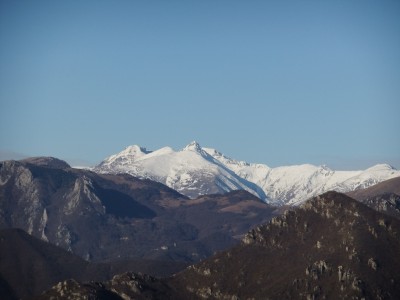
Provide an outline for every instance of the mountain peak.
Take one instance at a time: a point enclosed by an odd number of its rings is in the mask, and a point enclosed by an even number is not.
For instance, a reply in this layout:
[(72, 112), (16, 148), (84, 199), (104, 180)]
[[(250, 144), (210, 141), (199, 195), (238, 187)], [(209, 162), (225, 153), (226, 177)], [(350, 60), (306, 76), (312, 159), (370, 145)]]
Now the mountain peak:
[(96, 167), (100, 169), (105, 168), (109, 168), (112, 166), (123, 166), (130, 165), (139, 158), (140, 158), (152, 152), (150, 151), (149, 151), (145, 148), (138, 145), (132, 145), (125, 148), (125, 149), (118, 153), (110, 156), (101, 162), (101, 163)]
[(181, 150), (183, 151), (187, 151), (202, 152), (203, 150), (199, 143), (195, 141), (193, 141), (190, 143)]
[(138, 158), (147, 154), (151, 153), (151, 151), (149, 151), (144, 147), (142, 147), (138, 145), (132, 145), (127, 147), (116, 156), (132, 157), (137, 158)]

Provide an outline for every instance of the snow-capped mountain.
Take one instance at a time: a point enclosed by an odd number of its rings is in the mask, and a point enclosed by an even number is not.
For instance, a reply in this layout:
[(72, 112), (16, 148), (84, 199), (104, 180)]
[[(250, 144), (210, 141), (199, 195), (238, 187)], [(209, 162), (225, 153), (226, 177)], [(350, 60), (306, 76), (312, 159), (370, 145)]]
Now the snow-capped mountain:
[(276, 205), (296, 205), (311, 197), (332, 189), (341, 192), (347, 192), (367, 187), (388, 179), (400, 176), (400, 172), (387, 164), (379, 164), (365, 170), (357, 171), (338, 171), (332, 170), (325, 166), (316, 166), (308, 164), (271, 168), (266, 165), (236, 161), (211, 148), (203, 148), (196, 142), (192, 142), (180, 151), (176, 151), (169, 147), (165, 147), (155, 151), (149, 151), (137, 145), (128, 147), (121, 152), (107, 158), (97, 166), (94, 170), (101, 173), (127, 173), (142, 178), (148, 178), (163, 183), (185, 195), (192, 197), (204, 194), (222, 193), (238, 189), (244, 189), (259, 197), (269, 203)]
[(239, 176), (220, 162), (207, 153), (197, 142), (192, 142), (180, 151), (175, 151), (169, 147), (165, 147), (155, 151), (149, 151), (136, 145), (128, 147), (121, 152), (106, 159), (97, 166), (94, 170), (100, 173), (127, 173), (140, 178), (146, 178), (163, 183), (183, 194), (190, 197), (196, 197), (200, 195), (220, 193), (225, 193), (234, 190), (243, 189), (253, 194), (262, 199), (267, 198), (263, 190), (253, 183)]

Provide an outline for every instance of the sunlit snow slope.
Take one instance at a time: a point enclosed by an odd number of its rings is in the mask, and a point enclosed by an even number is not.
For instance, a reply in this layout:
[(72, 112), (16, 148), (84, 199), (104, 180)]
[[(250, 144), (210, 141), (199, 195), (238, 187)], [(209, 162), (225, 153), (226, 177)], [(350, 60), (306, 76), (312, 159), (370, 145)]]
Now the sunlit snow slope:
[(325, 166), (303, 165), (287, 166), (271, 168), (263, 164), (252, 164), (232, 159), (211, 148), (202, 148), (197, 142), (192, 142), (180, 151), (176, 151), (169, 147), (165, 147), (155, 151), (148, 151), (144, 148), (137, 146), (131, 146), (119, 153), (107, 158), (97, 166), (94, 170), (101, 173), (127, 173), (142, 178), (148, 178), (163, 183), (185, 195), (192, 197), (205, 194), (222, 193), (238, 189), (244, 189), (259, 197), (269, 203), (277, 205), (287, 204), (292, 205), (298, 204), (311, 197), (329, 190), (334, 190), (342, 192), (346, 192), (370, 186), (377, 183), (400, 175), (399, 171), (386, 164), (380, 164), (362, 171), (338, 171), (332, 170)]

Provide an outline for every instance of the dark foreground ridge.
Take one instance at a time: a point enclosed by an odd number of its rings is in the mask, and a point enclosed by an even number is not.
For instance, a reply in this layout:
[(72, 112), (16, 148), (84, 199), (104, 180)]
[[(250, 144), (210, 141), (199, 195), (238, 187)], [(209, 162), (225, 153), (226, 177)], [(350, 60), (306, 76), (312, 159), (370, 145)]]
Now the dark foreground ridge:
[(162, 277), (169, 275), (183, 269), (186, 265), (185, 263), (166, 261), (156, 261), (139, 259), (135, 259), (120, 261), (116, 261), (105, 263), (90, 263), (75, 255), (61, 248), (40, 240), (28, 234), (20, 229), (4, 229), (0, 231), (0, 299), (26, 299), (34, 295), (38, 295), (58, 282), (70, 278), (83, 282), (88, 281), (103, 281), (111, 279), (114, 275), (129, 271), (142, 272)]
[(282, 216), (274, 218), (267, 224), (258, 227), (248, 233), (241, 244), (190, 267), (172, 277), (162, 280), (147, 276), (128, 273), (115, 277), (109, 282), (84, 284), (71, 281), (60, 283), (42, 295), (39, 299), (49, 299), (59, 297), (92, 295), (92, 299), (102, 299), (105, 294), (116, 299), (400, 299), (400, 222), (396, 219), (375, 211), (347, 196), (336, 192), (328, 192), (305, 203), (302, 207), (285, 212)]

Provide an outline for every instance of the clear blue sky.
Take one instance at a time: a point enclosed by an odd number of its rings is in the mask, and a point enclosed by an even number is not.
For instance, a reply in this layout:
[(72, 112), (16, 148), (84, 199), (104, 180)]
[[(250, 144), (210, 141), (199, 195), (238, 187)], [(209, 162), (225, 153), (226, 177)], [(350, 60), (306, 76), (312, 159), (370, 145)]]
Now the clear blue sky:
[(204, 146), (214, 147), (232, 158), (276, 166), (305, 163), (322, 164), (341, 169), (365, 168), (379, 162), (386, 162), (400, 168), (400, 2), (395, 0), (275, 1), (189, 1), (24, 1), (0, 0), (0, 150), (31, 155), (49, 155), (71, 160), (80, 159), (93, 164), (131, 144), (139, 144), (153, 150), (168, 145), (178, 150), (194, 139)]

